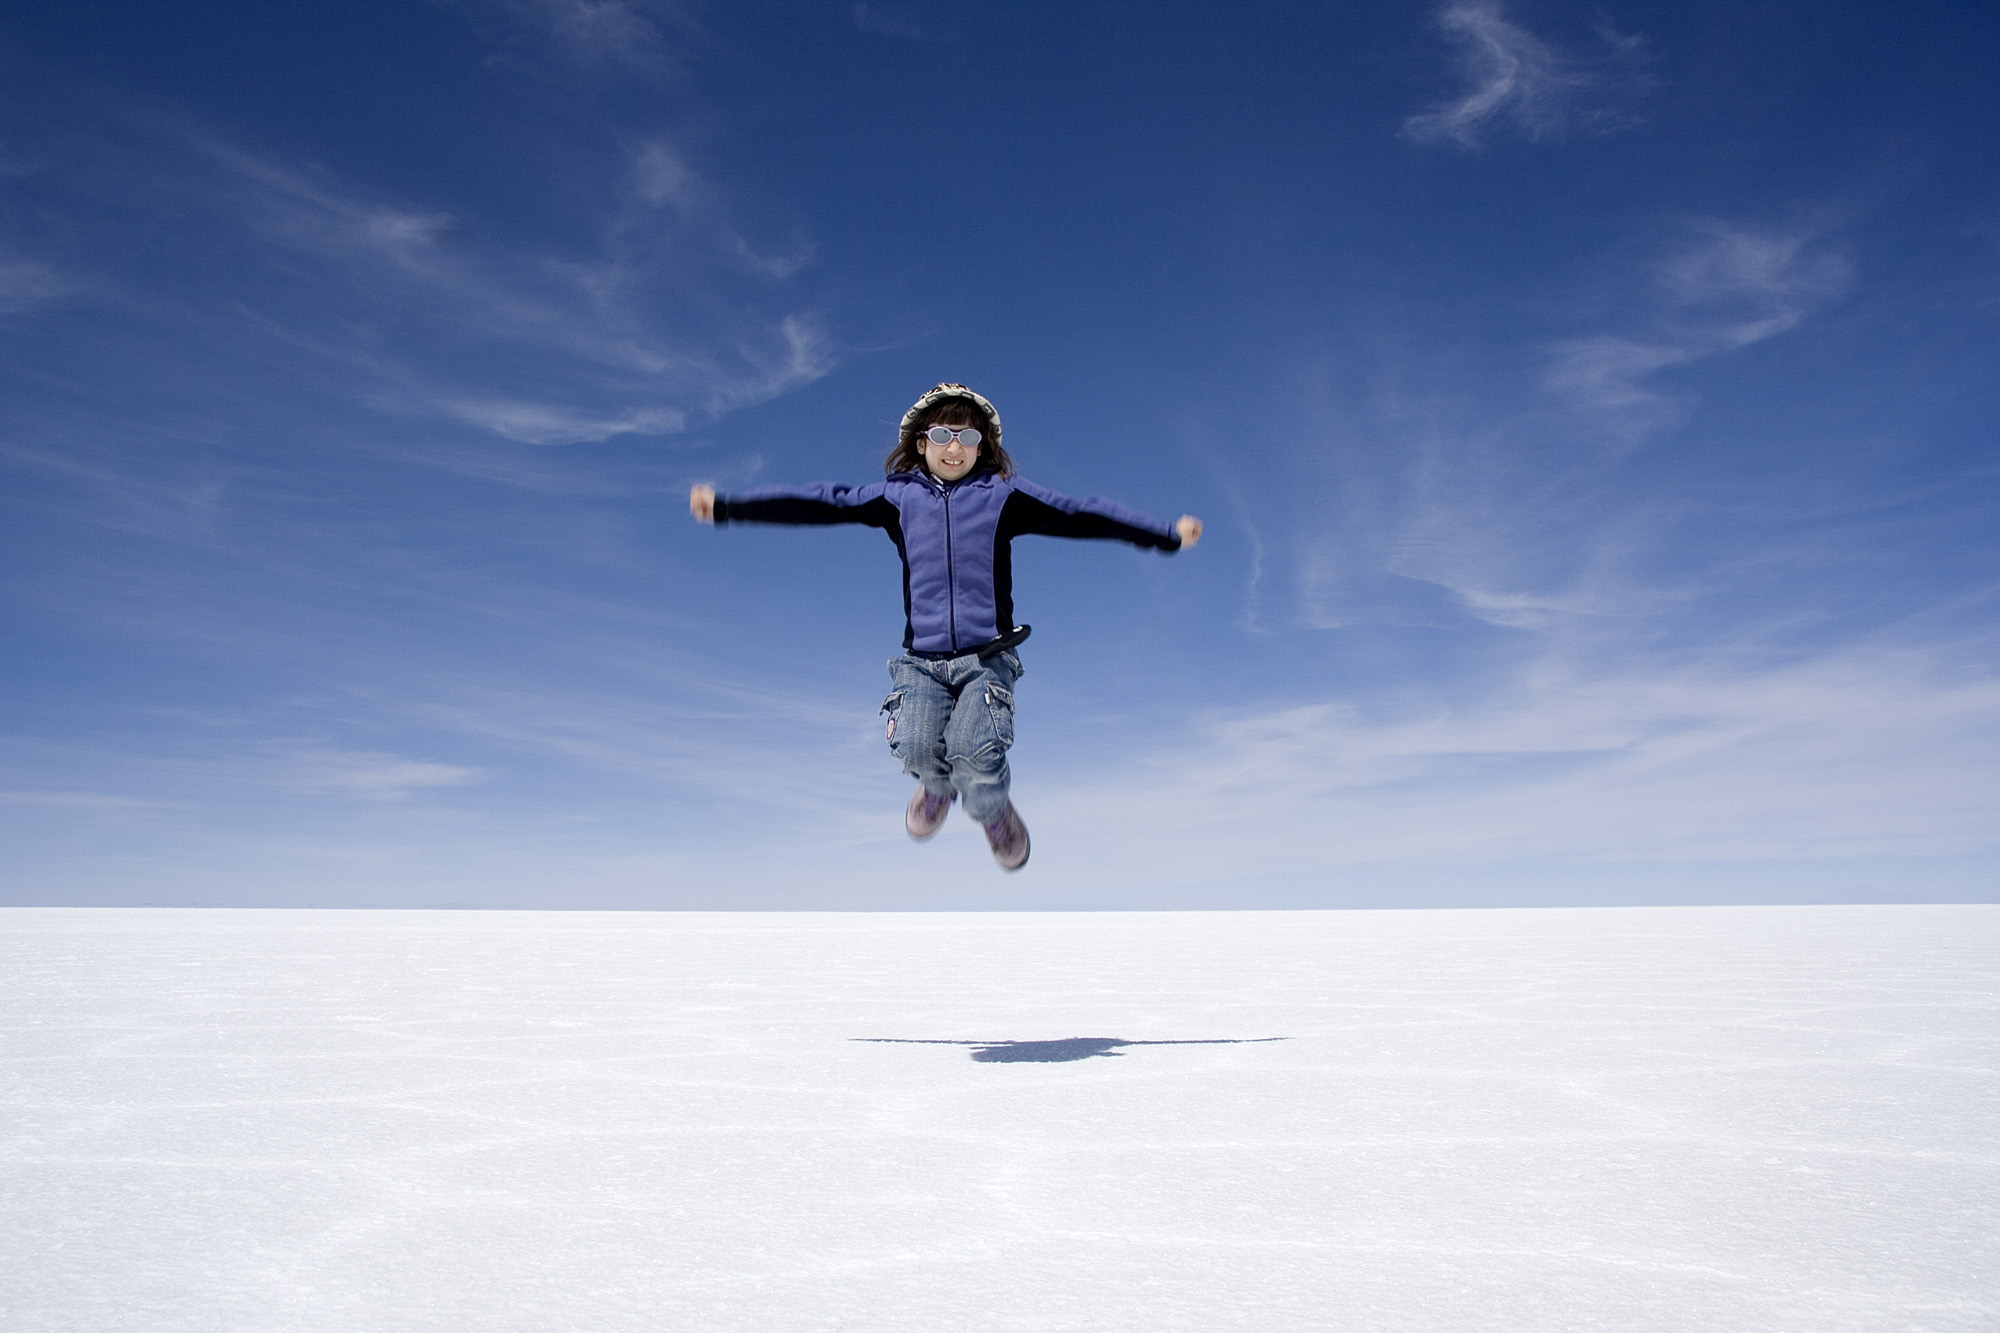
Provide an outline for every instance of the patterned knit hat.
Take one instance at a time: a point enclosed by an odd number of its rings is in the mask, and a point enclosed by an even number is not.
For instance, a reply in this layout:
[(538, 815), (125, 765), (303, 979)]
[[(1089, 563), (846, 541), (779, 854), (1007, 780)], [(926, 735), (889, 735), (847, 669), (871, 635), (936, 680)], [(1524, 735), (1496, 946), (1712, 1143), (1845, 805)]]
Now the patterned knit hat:
[(944, 400), (956, 398), (968, 401), (991, 422), (991, 442), (996, 448), (1000, 445), (1001, 421), (990, 400), (961, 384), (946, 382), (937, 385), (922, 395), (903, 417), (899, 429), (899, 442), (905, 446), (912, 444), (915, 438), (915, 423), (924, 410)]

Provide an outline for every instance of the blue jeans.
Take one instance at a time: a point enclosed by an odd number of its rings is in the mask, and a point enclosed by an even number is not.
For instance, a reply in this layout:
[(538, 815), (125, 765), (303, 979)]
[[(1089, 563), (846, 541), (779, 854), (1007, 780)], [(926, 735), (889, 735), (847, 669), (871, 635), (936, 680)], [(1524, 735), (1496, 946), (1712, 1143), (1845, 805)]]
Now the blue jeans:
[(1015, 652), (1006, 651), (983, 660), (972, 654), (940, 661), (901, 656), (887, 662), (894, 688), (883, 704), (889, 746), (909, 774), (938, 796), (956, 791), (968, 816), (983, 824), (997, 818), (1007, 806), (1010, 776), (1005, 754), (1014, 742), (1014, 684), (1024, 668)]

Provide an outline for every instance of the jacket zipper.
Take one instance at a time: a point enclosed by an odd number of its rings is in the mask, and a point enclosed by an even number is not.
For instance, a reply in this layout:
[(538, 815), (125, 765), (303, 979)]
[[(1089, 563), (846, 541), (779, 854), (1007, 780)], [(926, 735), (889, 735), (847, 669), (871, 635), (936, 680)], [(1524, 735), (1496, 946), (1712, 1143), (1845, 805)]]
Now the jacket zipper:
[(940, 484), (939, 491), (943, 508), (945, 523), (948, 586), (947, 590), (948, 622), (950, 634), (951, 647), (954, 652), (959, 648), (956, 631), (956, 585), (949, 489)]

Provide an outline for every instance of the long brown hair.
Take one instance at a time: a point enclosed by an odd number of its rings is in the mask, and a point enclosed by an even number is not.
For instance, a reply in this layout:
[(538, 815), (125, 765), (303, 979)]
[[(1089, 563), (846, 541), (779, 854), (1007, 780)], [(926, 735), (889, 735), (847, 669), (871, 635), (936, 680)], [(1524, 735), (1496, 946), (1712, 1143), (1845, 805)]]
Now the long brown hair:
[(898, 442), (885, 459), (885, 475), (911, 471), (927, 472), (922, 445), (924, 432), (935, 424), (955, 428), (970, 426), (980, 428), (979, 463), (974, 467), (991, 466), (1003, 477), (1013, 476), (1016, 470), (1011, 458), (995, 438), (997, 434), (988, 415), (969, 399), (952, 397), (943, 399), (924, 409), (899, 435)]

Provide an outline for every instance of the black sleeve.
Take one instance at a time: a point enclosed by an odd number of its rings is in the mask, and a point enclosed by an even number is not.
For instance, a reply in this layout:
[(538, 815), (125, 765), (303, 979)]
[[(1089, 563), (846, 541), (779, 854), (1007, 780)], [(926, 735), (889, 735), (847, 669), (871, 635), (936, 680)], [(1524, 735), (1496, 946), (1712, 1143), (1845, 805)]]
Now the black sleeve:
[(1077, 500), (1015, 477), (1003, 514), (1002, 529), (1005, 536), (1028, 533), (1078, 539), (1103, 539), (1123, 541), (1144, 548), (1176, 552), (1182, 544), (1177, 530), (1147, 515), (1098, 497)]
[(800, 487), (765, 487), (733, 496), (716, 496), (713, 519), (718, 528), (732, 522), (747, 522), (792, 525), (827, 525), (853, 523), (887, 529), (896, 519), (896, 512), (882, 482), (857, 488), (833, 483), (821, 483)]

